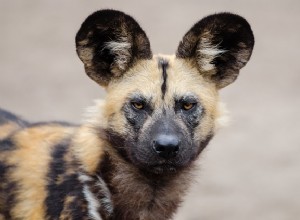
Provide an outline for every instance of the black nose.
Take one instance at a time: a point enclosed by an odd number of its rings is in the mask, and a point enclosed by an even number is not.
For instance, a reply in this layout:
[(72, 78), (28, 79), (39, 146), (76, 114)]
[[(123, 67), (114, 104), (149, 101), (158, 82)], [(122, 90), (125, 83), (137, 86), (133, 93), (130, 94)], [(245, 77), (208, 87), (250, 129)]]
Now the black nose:
[(173, 135), (159, 135), (153, 142), (153, 147), (156, 153), (160, 156), (166, 159), (168, 159), (172, 158), (176, 156), (179, 150), (179, 146), (180, 142), (177, 136)]

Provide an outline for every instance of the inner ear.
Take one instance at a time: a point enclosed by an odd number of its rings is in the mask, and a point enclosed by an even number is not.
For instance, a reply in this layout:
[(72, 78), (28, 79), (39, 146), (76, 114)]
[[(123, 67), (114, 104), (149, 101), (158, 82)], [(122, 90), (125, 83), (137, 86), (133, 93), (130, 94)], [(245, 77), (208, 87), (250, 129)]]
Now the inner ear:
[(200, 73), (208, 79), (214, 82), (217, 88), (222, 88), (230, 84), (237, 78), (240, 69), (246, 65), (251, 56), (254, 44), (254, 37), (249, 23), (243, 18), (237, 15), (226, 13), (219, 13), (204, 18), (194, 25), (186, 34), (180, 43), (176, 54), (178, 58), (189, 59), (194, 60)]
[(76, 49), (79, 57), (84, 64), (87, 75), (101, 85), (106, 86), (112, 78), (119, 77), (123, 75), (134, 62), (140, 59), (152, 59), (152, 54), (149, 41), (145, 33), (134, 19), (122, 12), (113, 10), (100, 10), (89, 16), (83, 23), (76, 36)]

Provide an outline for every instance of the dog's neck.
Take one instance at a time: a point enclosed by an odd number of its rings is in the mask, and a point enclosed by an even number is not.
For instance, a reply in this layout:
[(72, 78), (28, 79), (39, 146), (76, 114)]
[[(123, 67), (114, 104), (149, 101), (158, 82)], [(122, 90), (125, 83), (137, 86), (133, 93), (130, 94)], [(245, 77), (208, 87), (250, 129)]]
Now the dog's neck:
[(120, 157), (117, 152), (113, 150), (110, 150), (105, 153), (104, 159), (99, 167), (99, 175), (103, 178), (111, 192), (114, 209), (114, 215), (113, 219), (123, 220), (158, 220), (162, 218), (167, 219), (171, 218), (174, 213), (181, 202), (182, 198), (190, 183), (191, 171), (191, 167), (180, 171), (171, 175), (160, 175), (148, 174), (140, 170)]

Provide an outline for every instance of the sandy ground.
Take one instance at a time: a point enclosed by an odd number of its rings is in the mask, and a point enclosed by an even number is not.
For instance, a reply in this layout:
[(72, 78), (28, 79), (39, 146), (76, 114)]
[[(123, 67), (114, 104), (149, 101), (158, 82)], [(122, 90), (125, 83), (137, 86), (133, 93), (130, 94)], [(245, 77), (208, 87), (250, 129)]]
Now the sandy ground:
[(198, 176), (175, 219), (181, 220), (297, 220), (300, 215), (300, 87), (300, 1), (258, 0), (245, 1), (237, 0), (226, 0), (222, 1), (212, 0), (170, 1), (117, 1), (113, 0), (101, 1), (58, 0), (44, 1), (33, 0), (17, 1), (0, 0), (0, 106), (34, 121), (45, 120), (64, 120), (79, 122), (85, 107), (92, 104), (92, 100), (103, 96), (104, 92), (84, 74), (83, 66), (77, 57), (74, 47), (74, 36), (84, 18), (92, 12), (102, 8), (111, 8), (123, 10), (136, 18), (148, 35), (155, 53), (174, 53), (183, 34), (197, 21), (204, 16), (214, 12), (229, 11), (242, 15), (251, 23), (256, 39), (256, 43), (252, 59), (242, 71), (237, 82), (221, 91), (221, 95), (231, 112), (231, 126), (220, 131), (200, 158)]

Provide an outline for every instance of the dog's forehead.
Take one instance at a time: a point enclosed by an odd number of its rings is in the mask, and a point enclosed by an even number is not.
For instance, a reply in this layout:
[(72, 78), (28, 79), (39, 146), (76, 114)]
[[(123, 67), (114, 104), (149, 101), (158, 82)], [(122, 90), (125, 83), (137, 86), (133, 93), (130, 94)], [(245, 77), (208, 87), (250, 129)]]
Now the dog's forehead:
[(206, 87), (212, 87), (207, 85), (207, 83), (195, 67), (184, 60), (171, 55), (156, 55), (150, 60), (140, 60), (131, 68), (128, 71), (123, 77), (111, 83), (108, 89), (108, 93), (119, 93), (119, 96), (131, 96), (129, 95), (139, 93), (147, 97), (151, 97), (154, 102), (165, 102), (169, 100), (174, 100), (174, 97), (178, 96), (182, 96), (186, 94), (193, 94), (197, 95), (201, 94), (201, 90)]

